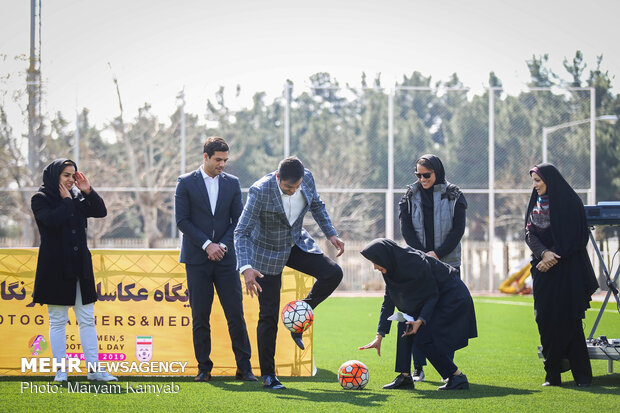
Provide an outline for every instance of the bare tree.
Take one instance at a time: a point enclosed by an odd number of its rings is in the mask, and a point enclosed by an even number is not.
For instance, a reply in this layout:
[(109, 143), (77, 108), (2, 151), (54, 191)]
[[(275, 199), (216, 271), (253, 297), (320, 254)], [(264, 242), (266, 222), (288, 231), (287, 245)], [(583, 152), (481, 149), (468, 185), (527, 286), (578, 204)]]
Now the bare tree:
[[(177, 166), (180, 162), (180, 155), (178, 149), (178, 143), (170, 139), (169, 129), (164, 127), (150, 112), (150, 107), (147, 103), (139, 109), (138, 116), (133, 123), (127, 125), (124, 120), (124, 114), (118, 78), (114, 77), (113, 81), (116, 89), (119, 106), (119, 115), (111, 125), (123, 150), (121, 154), (125, 161), (117, 164), (119, 169), (127, 171), (127, 179), (123, 181), (129, 183), (131, 197), (133, 201), (132, 207), (137, 209), (139, 218), (139, 233), (144, 237), (144, 245), (148, 248), (153, 247), (155, 242), (164, 237), (159, 225), (161, 212), (170, 218), (172, 214), (172, 196), (165, 188), (174, 186), (178, 171)], [(173, 124), (171, 129), (176, 128)]]

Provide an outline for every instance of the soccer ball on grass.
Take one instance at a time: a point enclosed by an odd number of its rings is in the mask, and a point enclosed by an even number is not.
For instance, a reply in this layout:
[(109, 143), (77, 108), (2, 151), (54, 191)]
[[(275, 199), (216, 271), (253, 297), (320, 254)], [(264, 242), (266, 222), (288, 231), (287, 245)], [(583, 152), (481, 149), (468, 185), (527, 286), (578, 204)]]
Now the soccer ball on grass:
[(361, 390), (366, 386), (369, 380), (369, 376), (368, 369), (364, 363), (356, 360), (349, 360), (341, 365), (338, 371), (338, 379), (340, 384), (344, 389), (351, 390)]

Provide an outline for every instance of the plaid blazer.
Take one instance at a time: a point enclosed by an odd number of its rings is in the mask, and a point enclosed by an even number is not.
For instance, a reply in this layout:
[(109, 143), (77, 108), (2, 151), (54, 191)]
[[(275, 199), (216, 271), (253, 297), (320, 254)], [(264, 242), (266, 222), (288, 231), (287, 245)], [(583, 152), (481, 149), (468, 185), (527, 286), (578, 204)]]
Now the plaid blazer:
[(306, 168), (300, 189), (307, 202), (306, 205), (295, 222), (291, 225), (286, 216), (275, 172), (270, 173), (253, 184), (249, 191), (248, 198), (234, 233), (234, 241), (237, 258), (238, 268), (248, 265), (262, 273), (273, 275), (281, 273), (288, 259), (293, 243), (307, 253), (322, 254), (322, 250), (302, 226), (305, 213), (310, 210), (315, 220), (327, 238), (337, 234), (316, 189), (312, 173)]

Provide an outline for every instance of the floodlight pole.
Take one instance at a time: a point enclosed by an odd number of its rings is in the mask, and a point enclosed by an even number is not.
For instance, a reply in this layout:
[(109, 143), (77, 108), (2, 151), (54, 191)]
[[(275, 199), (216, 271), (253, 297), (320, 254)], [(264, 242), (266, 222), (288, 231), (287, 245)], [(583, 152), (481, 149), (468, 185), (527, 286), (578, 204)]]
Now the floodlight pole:
[(386, 238), (390, 239), (394, 239), (394, 130), (393, 126), (394, 110), (394, 90), (391, 90), (388, 96), (388, 178), (386, 196), (385, 224), (386, 228)]
[[(180, 150), (181, 154), (180, 167), (180, 173), (181, 175), (185, 174), (186, 168), (186, 136), (185, 113), (185, 99), (184, 86), (182, 90), (175, 98), (180, 99)], [(173, 215), (170, 224), (170, 232), (173, 237), (177, 237), (180, 239), (182, 238), (182, 234), (178, 230), (176, 226), (175, 214), (173, 211)]]
[(79, 129), (80, 125), (79, 118), (79, 112), (76, 107), (76, 121), (74, 139), (74, 150), (73, 159), (76, 164), (79, 165)]
[(588, 195), (589, 195), (588, 204), (592, 205), (596, 205), (596, 148), (595, 129), (596, 121), (596, 93), (595, 88), (591, 88), (590, 91), (590, 174), (591, 188)]
[(184, 87), (177, 97), (181, 100), (180, 114), (181, 120), (180, 130), (181, 140), (181, 162), (180, 169), (181, 175), (185, 174), (186, 168), (186, 142), (185, 109), (185, 100)]
[(495, 228), (495, 183), (494, 179), (495, 171), (495, 133), (494, 129), (495, 117), (495, 90), (502, 90), (499, 88), (489, 87), (489, 101), (488, 116), (489, 120), (488, 133), (488, 175), (488, 185), (489, 189), (488, 200), (488, 214), (489, 218), (488, 225), (488, 235), (489, 249), (488, 266), (489, 288), (490, 293), (494, 291), (494, 250)]
[(284, 126), (284, 149), (283, 147), (284, 154), (284, 158), (290, 157), (290, 108), (291, 102), (292, 86), (290, 83), (286, 82), (284, 86), (285, 103)]

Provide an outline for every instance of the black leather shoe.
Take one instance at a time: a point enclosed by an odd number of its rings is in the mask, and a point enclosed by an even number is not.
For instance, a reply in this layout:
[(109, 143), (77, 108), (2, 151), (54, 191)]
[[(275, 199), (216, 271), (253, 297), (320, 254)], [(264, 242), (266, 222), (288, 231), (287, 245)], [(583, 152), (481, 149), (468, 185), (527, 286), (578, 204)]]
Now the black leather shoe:
[(448, 380), (446, 384), (438, 388), (438, 390), (465, 390), (469, 389), (469, 383), (465, 374), (461, 374), (459, 375), (452, 375)]
[(580, 387), (590, 387), (591, 385), (591, 383), (577, 383), (577, 386)]
[(235, 377), (237, 380), (248, 381), (254, 381), (252, 382), (258, 381), (258, 380), (254, 374), (250, 371), (246, 372), (242, 372), (241, 370), (237, 370)]
[(393, 382), (390, 383), (383, 386), (383, 389), (414, 389), (414, 383), (412, 377), (409, 375), (404, 375), (401, 373), (395, 378)]
[(286, 389), (286, 387), (280, 383), (276, 376), (277, 375), (264, 375), (266, 376), (262, 376), (263, 380), (263, 387), (267, 389), (276, 390), (281, 390)]
[(207, 382), (211, 380), (211, 374), (208, 372), (203, 371), (199, 371), (198, 375), (194, 378), (194, 381), (197, 382)]
[(560, 386), (561, 383), (557, 382), (547, 381), (542, 384), (543, 387), (552, 386)]
[(302, 333), (297, 333), (291, 332), (291, 336), (297, 346), (302, 350), (306, 349), (305, 348), (305, 347), (302, 340)]

